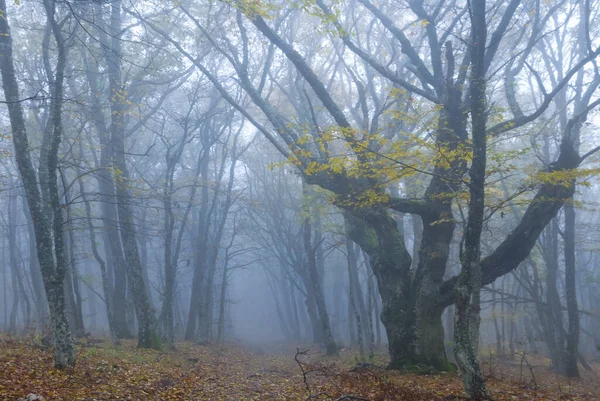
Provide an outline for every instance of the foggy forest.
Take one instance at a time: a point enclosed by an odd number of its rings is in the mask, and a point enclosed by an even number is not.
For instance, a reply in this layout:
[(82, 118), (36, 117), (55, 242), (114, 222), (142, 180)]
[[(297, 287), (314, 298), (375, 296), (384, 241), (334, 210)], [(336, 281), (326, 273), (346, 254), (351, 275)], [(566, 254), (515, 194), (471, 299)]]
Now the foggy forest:
[(600, 53), (600, 0), (0, 0), (0, 400), (359, 400), (600, 400)]

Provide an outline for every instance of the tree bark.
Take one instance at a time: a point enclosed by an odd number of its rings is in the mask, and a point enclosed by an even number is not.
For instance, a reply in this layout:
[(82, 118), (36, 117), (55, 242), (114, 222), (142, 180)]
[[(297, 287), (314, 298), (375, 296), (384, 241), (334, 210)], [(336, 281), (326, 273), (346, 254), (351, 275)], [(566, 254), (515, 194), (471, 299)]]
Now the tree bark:
[(321, 326), (321, 330), (324, 336), (323, 340), (326, 348), (327, 355), (338, 355), (338, 349), (333, 337), (329, 317), (327, 310), (323, 291), (317, 269), (316, 250), (318, 244), (313, 244), (311, 239), (312, 235), (312, 225), (309, 218), (305, 218), (303, 226), (303, 236), (304, 246), (307, 257), (306, 267), (307, 267), (315, 298), (315, 302), (317, 309)]
[(19, 305), (20, 301), (18, 281), (18, 266), (16, 254), (16, 201), (14, 196), (9, 196), (8, 215), (8, 230), (7, 234), (8, 238), (9, 256), (9, 262), (11, 269), (11, 284), (13, 296), (9, 321), (8, 332), (15, 334), (17, 333), (17, 318)]
[(124, 118), (126, 111), (125, 99), (126, 100), (125, 88), (122, 82), (120, 66), (121, 46), (121, 0), (110, 3), (110, 23), (111, 41), (106, 56), (109, 75), (109, 82), (111, 113), (111, 122), (110, 126), (112, 158), (115, 169), (114, 174), (119, 225), (126, 262), (127, 283), (132, 295), (138, 326), (138, 348), (160, 348), (160, 339), (156, 331), (156, 321), (153, 310), (149, 302), (148, 291), (144, 283), (143, 270), (140, 259), (136, 237), (131, 196), (129, 192), (130, 177), (126, 162), (124, 137), (125, 123)]
[[(38, 182), (31, 159), (25, 121), (12, 57), (12, 39), (8, 23), (5, 0), (0, 0), (0, 11), (4, 17), (0, 19), (0, 70), (6, 101), (8, 107), (17, 164), (24, 185), (26, 197), (35, 232), (37, 252), (49, 306), (53, 337), (55, 345), (55, 365), (59, 368), (73, 366), (75, 362), (75, 354), (65, 310), (64, 293), (62, 282), (66, 273), (66, 269), (61, 241), (62, 220), (54, 218), (54, 226), (49, 216), (44, 213)], [(52, 117), (57, 125), (54, 132), (51, 152), (55, 157), (49, 163), (49, 171), (55, 173), (52, 177), (54, 182), (53, 207), (58, 205), (58, 193), (56, 189), (56, 154), (60, 140), (60, 123), (62, 93), (57, 93), (52, 105)], [(59, 50), (56, 83), (57, 87), (62, 87), (61, 75), (64, 70), (65, 50), (57, 32), (53, 28)], [(48, 2), (44, 2), (50, 24), (54, 23), (54, 13)], [(54, 240), (59, 242), (54, 244), (52, 236), (58, 232), (59, 236)], [(59, 208), (55, 207), (54, 211), (60, 216)]]
[(566, 204), (564, 209), (565, 219), (564, 241), (565, 267), (565, 292), (568, 320), (568, 329), (566, 338), (565, 359), (565, 372), (568, 377), (581, 377), (578, 366), (579, 350), (579, 336), (580, 332), (579, 311), (577, 297), (576, 268), (575, 235), (575, 211), (573, 203), (574, 199), (571, 197), (571, 201)]
[(360, 219), (354, 217), (359, 211), (352, 213), (348, 212), (344, 213), (347, 235), (355, 242), (369, 255), (372, 268), (375, 275), (382, 300), (382, 308), (381, 319), (386, 330), (388, 340), (391, 359), (389, 367), (395, 369), (401, 369), (419, 362), (414, 349), (415, 337), (415, 305), (411, 290), (411, 276), (410, 272), (411, 258), (404, 244), (404, 240), (397, 228), (397, 224), (387, 211), (381, 211), (363, 212), (364, 218)]
[(472, 54), (470, 85), (472, 130), (472, 159), (469, 171), (469, 190), (468, 215), (464, 238), (464, 246), (461, 270), (456, 290), (456, 311), (454, 341), (455, 357), (463, 377), (465, 393), (469, 399), (478, 400), (490, 399), (478, 358), (479, 347), (481, 270), (480, 260), (481, 256), (481, 234), (484, 222), (485, 204), (485, 187), (487, 142), (486, 125), (487, 121), (486, 98), (485, 55), (487, 30), (486, 23), (486, 0), (474, 0), (469, 3), (471, 18), (472, 44), (471, 48)]
[[(112, 340), (114, 344), (119, 344), (116, 325), (115, 325), (113, 313), (113, 294), (110, 288), (105, 260), (100, 253), (96, 241), (95, 228), (93, 224), (91, 207), (86, 195), (82, 178), (78, 177), (79, 190), (81, 194), (85, 209), (87, 226), (92, 250), (94, 257), (99, 265), (105, 305), (109, 329)], [(80, 144), (80, 151), (82, 150)]]

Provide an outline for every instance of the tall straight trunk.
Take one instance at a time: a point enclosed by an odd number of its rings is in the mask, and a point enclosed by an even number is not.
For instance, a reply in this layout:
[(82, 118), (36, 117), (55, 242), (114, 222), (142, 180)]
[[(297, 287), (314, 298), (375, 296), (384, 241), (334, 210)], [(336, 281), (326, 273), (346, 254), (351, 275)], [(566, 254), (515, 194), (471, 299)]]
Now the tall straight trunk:
[(71, 226), (71, 201), (66, 181), (63, 173), (60, 172), (66, 208), (67, 218), (66, 231), (63, 236), (65, 244), (67, 244), (68, 254), (67, 264), (69, 271), (65, 278), (65, 290), (68, 303), (72, 308), (72, 326), (75, 336), (80, 337), (85, 336), (85, 330), (83, 318), (83, 309), (82, 300), (79, 283), (79, 275), (77, 269), (75, 250), (74, 228)]
[(360, 336), (363, 340), (363, 345), (366, 344), (368, 348), (370, 356), (373, 356), (374, 339), (373, 332), (363, 295), (358, 274), (358, 259), (359, 253), (350, 239), (347, 239), (346, 244), (346, 249), (348, 257), (348, 267), (350, 290), (350, 297), (357, 319), (357, 325), (359, 326)]
[[(112, 303), (113, 328), (118, 338), (131, 338), (132, 336), (127, 324), (126, 309), (126, 269), (121, 241), (118, 229), (118, 219), (115, 199), (115, 188), (113, 178), (110, 172), (110, 167), (112, 163), (112, 154), (110, 144), (110, 138), (101, 100), (103, 95), (99, 89), (97, 80), (100, 75), (97, 63), (88, 61), (87, 55), (84, 51), (82, 55), (86, 72), (86, 76), (90, 90), (90, 96), (91, 110), (89, 118), (93, 121), (100, 144), (100, 152), (99, 169), (96, 175), (98, 186), (103, 228), (101, 233), (104, 245), (106, 275), (108, 288), (111, 293)], [(102, 43), (107, 44), (105, 29), (102, 25), (99, 34)], [(100, 5), (96, 5), (96, 11), (99, 16), (102, 12)]]
[(42, 333), (48, 322), (48, 310), (47, 299), (45, 295), (43, 280), (36, 251), (36, 242), (34, 229), (25, 194), (21, 194), (23, 212), (25, 216), (28, 228), (29, 271), (33, 289), (33, 299), (35, 304), (37, 320), (37, 327)]
[(126, 111), (126, 99), (125, 90), (121, 77), (120, 61), (121, 53), (121, 0), (110, 3), (110, 25), (111, 39), (109, 49), (106, 53), (106, 57), (109, 75), (110, 104), (111, 110), (110, 141), (115, 172), (116, 194), (118, 218), (126, 263), (127, 282), (133, 300), (138, 326), (138, 348), (160, 348), (160, 340), (156, 332), (154, 312), (149, 302), (148, 293), (144, 280), (136, 236), (133, 212), (132, 198), (129, 192), (130, 175), (127, 166), (125, 154), (125, 123), (124, 118)]
[(198, 319), (202, 305), (202, 291), (205, 278), (206, 261), (207, 257), (208, 226), (207, 215), (209, 207), (209, 190), (208, 185), (209, 163), (210, 159), (209, 154), (209, 149), (204, 150), (205, 155), (201, 162), (200, 171), (201, 182), (202, 186), (200, 195), (199, 216), (198, 221), (196, 239), (195, 237), (196, 246), (193, 252), (194, 268), (192, 283), (192, 288), (185, 335), (185, 338), (188, 342), (194, 340), (196, 336)]
[[(8, 304), (7, 293), (8, 287), (6, 275), (7, 275), (7, 267), (4, 262), (2, 267), (3, 277), (3, 310), (4, 322), (3, 326), (4, 330), (8, 330)], [(6, 239), (3, 235), (1, 244), (2, 248), (2, 260), (5, 261), (6, 259)], [(14, 289), (14, 284), (13, 287)]]
[(293, 327), (295, 331), (293, 335), (293, 341), (302, 341), (302, 326), (300, 320), (297, 302), (296, 291), (294, 287), (290, 282), (288, 278), (285, 282), (289, 285), (285, 286), (289, 289), (288, 295), (291, 306), (292, 316), (291, 318), (293, 322), (292, 328)]
[(566, 340), (565, 359), (565, 372), (568, 377), (580, 377), (578, 365), (579, 351), (579, 336), (580, 332), (579, 311), (577, 297), (576, 268), (575, 235), (575, 211), (573, 203), (573, 197), (566, 205), (564, 209), (565, 221), (564, 239), (565, 271), (565, 290), (568, 321), (568, 328)]
[[(334, 276), (333, 281), (333, 287), (332, 291), (333, 301), (333, 325), (335, 333), (343, 333), (345, 329), (341, 326), (342, 320), (342, 305), (344, 289), (344, 270), (340, 268), (336, 268), (333, 272)], [(343, 336), (337, 335), (343, 340)]]
[[(148, 237), (144, 235), (140, 235), (136, 231), (137, 237), (137, 243), (139, 248), (140, 258), (140, 262), (142, 269), (142, 274), (144, 282), (147, 292), (148, 302), (151, 308), (154, 308), (154, 306), (149, 276), (148, 265)], [(148, 206), (147, 202), (142, 202), (141, 207), (142, 208), (140, 221), (137, 224), (144, 233), (147, 230), (146, 225), (146, 218)]]
[[(90, 239), (91, 246), (94, 257), (99, 265), (105, 305), (109, 329), (110, 334), (114, 344), (118, 344), (118, 336), (113, 314), (113, 294), (110, 287), (108, 277), (106, 263), (104, 259), (99, 252), (96, 240), (95, 228), (93, 224), (91, 209), (91, 207), (86, 195), (84, 184), (80, 175), (78, 179), (79, 190), (81, 194), (85, 209), (86, 217), (86, 222)], [(80, 152), (82, 151), (81, 144), (80, 146)]]
[(282, 309), (284, 318), (288, 329), (288, 335), (286, 336), (289, 341), (299, 341), (299, 325), (297, 319), (297, 310), (295, 310), (295, 302), (293, 292), (293, 288), (285, 275), (285, 267), (280, 264), (280, 270), (282, 279), (277, 280), (278, 293), (283, 305)]
[(9, 320), (8, 332), (15, 334), (17, 333), (17, 321), (20, 298), (18, 288), (17, 274), (16, 269), (18, 268), (10, 262), (11, 270), (11, 285), (13, 296)]
[(354, 313), (352, 307), (352, 301), (350, 295), (350, 290), (348, 290), (347, 314), (348, 334), (350, 346), (354, 346), (358, 343), (357, 339), (356, 324), (356, 320), (354, 317)]
[(320, 280), (317, 268), (316, 252), (317, 248), (315, 243), (314, 245), (311, 239), (312, 233), (312, 226), (309, 219), (306, 218), (303, 225), (303, 236), (304, 246), (307, 256), (307, 267), (309, 274), (310, 280), (314, 290), (315, 300), (321, 326), (321, 330), (324, 336), (324, 343), (326, 347), (326, 351), (328, 355), (337, 355), (338, 351), (337, 346), (333, 338), (329, 318), (327, 311), (323, 290), (320, 284)]
[(172, 254), (172, 242), (174, 223), (174, 215), (172, 211), (170, 193), (163, 202), (165, 217), (165, 247), (164, 251), (165, 277), (164, 302), (162, 307), (161, 314), (162, 325), (164, 332), (164, 340), (169, 346), (174, 347), (175, 341), (173, 312), (174, 306), (176, 271), (176, 261)]
[(316, 304), (316, 297), (314, 287), (311, 282), (308, 272), (304, 272), (301, 276), (302, 281), (306, 290), (304, 303), (305, 305), (307, 314), (311, 325), (312, 341), (317, 344), (324, 342), (324, 335), (319, 317), (318, 310)]
[(273, 297), (273, 301), (275, 305), (275, 309), (280, 326), (282, 332), (284, 337), (287, 341), (291, 341), (292, 336), (285, 313), (282, 309), (280, 300), (281, 298), (278, 291), (275, 287), (274, 282), (277, 281), (271, 274), (267, 274), (267, 283)]
[(226, 296), (228, 277), (228, 265), (227, 261), (225, 261), (223, 269), (220, 292), (219, 305), (219, 312), (217, 330), (217, 343), (221, 344), (224, 342), (225, 330), (225, 314)]
[[(368, 277), (368, 289), (369, 304), (373, 306), (368, 306), (369, 314), (369, 319), (373, 322), (372, 327), (374, 328), (375, 340), (375, 345), (378, 349), (381, 345), (381, 326), (379, 318), (380, 316), (380, 308), (379, 295), (374, 285), (373, 278), (373, 273), (370, 261), (367, 254), (363, 251), (363, 259), (365, 263)], [(375, 317), (373, 320), (373, 316)]]
[(505, 314), (506, 306), (504, 293), (505, 287), (506, 276), (501, 279), (501, 288), (502, 294), (500, 298), (501, 306), (501, 335), (502, 353), (505, 354), (506, 336), (506, 319)]
[(75, 299), (72, 276), (69, 271), (65, 276), (63, 282), (64, 293), (66, 304), (66, 309), (69, 322), (72, 331), (75, 337), (80, 337), (84, 335), (83, 327), (81, 326), (82, 322), (79, 317), (77, 303)]
[[(202, 318), (200, 322), (201, 324), (198, 332), (199, 340), (204, 342), (211, 339), (213, 332), (212, 328), (213, 320), (212, 316), (214, 307), (214, 285), (217, 263), (219, 256), (219, 251), (230, 209), (234, 201), (232, 192), (235, 179), (235, 173), (236, 163), (239, 156), (238, 151), (238, 139), (241, 129), (234, 135), (230, 155), (230, 163), (227, 178), (227, 185), (225, 191), (225, 197), (222, 201), (218, 216), (213, 223), (214, 228), (209, 236), (207, 231), (206, 238), (209, 238), (212, 243), (208, 251), (208, 258), (205, 290), (203, 307), (201, 311)], [(217, 182), (210, 210), (207, 215), (207, 220), (211, 218), (216, 209), (216, 205), (221, 188), (221, 177), (223, 177), (226, 165), (228, 153), (223, 148), (219, 170), (216, 176)]]
[[(174, 307), (176, 268), (177, 259), (174, 257), (172, 248), (173, 244), (173, 236), (175, 221), (175, 217), (172, 208), (172, 201), (171, 197), (172, 189), (172, 175), (168, 173), (174, 169), (167, 164), (167, 175), (163, 193), (163, 206), (165, 218), (164, 224), (165, 236), (164, 261), (165, 279), (164, 300), (161, 312), (160, 318), (163, 329), (163, 339), (170, 347), (174, 347), (175, 343), (173, 311)], [(169, 163), (169, 158), (167, 155), (167, 163)]]
[(98, 328), (97, 319), (97, 303), (95, 290), (92, 289), (91, 286), (86, 286), (86, 299), (88, 307), (88, 315), (90, 319), (89, 330), (91, 334), (95, 333)]
[[(577, 296), (576, 260), (575, 241), (575, 228), (576, 220), (573, 194), (565, 205), (564, 255), (565, 259), (565, 293), (568, 321), (568, 328), (566, 337), (565, 360), (565, 372), (568, 377), (579, 377), (578, 360), (580, 356), (579, 348), (580, 320)], [(577, 93), (574, 109), (580, 113), (585, 109), (590, 100), (592, 94), (600, 84), (600, 78), (597, 73), (588, 91), (583, 92), (584, 72), (580, 70), (577, 77)], [(590, 16), (589, 4), (584, 1), (579, 1), (580, 20), (578, 32), (580, 58), (585, 58), (588, 50), (583, 44), (586, 40), (588, 20)], [(571, 121), (566, 126), (574, 149), (579, 151), (580, 143), (580, 135), (583, 121), (579, 120), (575, 122)], [(576, 184), (574, 179), (571, 183), (574, 189)]]
[(12, 333), (17, 333), (17, 318), (19, 305), (20, 301), (18, 279), (18, 271), (19, 267), (17, 262), (16, 251), (16, 237), (17, 233), (16, 214), (17, 211), (16, 206), (16, 200), (14, 194), (9, 195), (8, 216), (8, 230), (9, 264), (11, 268), (11, 285), (13, 296), (13, 300), (11, 308), (8, 331)]
[[(203, 299), (199, 315), (199, 325), (197, 333), (197, 341), (200, 343), (209, 343), (213, 338), (213, 310), (215, 295), (215, 278), (218, 253), (218, 249), (213, 248), (209, 250), (209, 257), (207, 263), (207, 268), (205, 278), (204, 288), (202, 296)], [(220, 242), (214, 241), (215, 245)]]
[(563, 321), (562, 307), (558, 287), (559, 254), (558, 247), (558, 238), (559, 232), (558, 223), (555, 217), (547, 229), (544, 243), (544, 247), (546, 267), (546, 283), (547, 327), (550, 331), (548, 332), (547, 345), (549, 349), (551, 359), (552, 367), (555, 371), (561, 372), (565, 372), (564, 361), (564, 345), (566, 341), (564, 334), (565, 332)]
[(495, 287), (492, 283), (492, 297), (491, 301), (492, 305), (491, 312), (491, 316), (494, 328), (495, 335), (496, 339), (496, 357), (502, 357), (502, 342), (500, 330), (497, 317), (497, 300), (496, 296)]
[(481, 262), (481, 234), (484, 222), (485, 202), (486, 154), (487, 145), (486, 130), (487, 115), (486, 104), (485, 52), (487, 31), (486, 24), (486, 0), (476, 0), (469, 3), (472, 29), (472, 55), (470, 84), (472, 131), (472, 159), (469, 171), (469, 205), (466, 229), (464, 236), (464, 248), (461, 271), (457, 287), (455, 331), (455, 356), (463, 377), (465, 393), (469, 399), (481, 400), (490, 398), (478, 360), (480, 317), (480, 291), (482, 283)]

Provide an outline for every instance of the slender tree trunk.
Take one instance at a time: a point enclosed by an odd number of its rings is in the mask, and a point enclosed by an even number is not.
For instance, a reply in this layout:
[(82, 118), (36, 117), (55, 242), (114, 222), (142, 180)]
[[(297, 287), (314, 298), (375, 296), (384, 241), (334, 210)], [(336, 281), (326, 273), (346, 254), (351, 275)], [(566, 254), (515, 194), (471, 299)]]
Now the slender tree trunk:
[(225, 314), (226, 296), (228, 276), (228, 265), (227, 260), (224, 265), (223, 271), (220, 291), (219, 308), (219, 314), (217, 330), (217, 343), (223, 344), (224, 340), (225, 330)]
[(97, 303), (95, 290), (90, 289), (91, 283), (90, 286), (86, 286), (87, 290), (86, 298), (88, 307), (88, 315), (90, 319), (90, 323), (89, 328), (90, 333), (93, 334), (97, 331), (98, 327), (97, 320)]
[(110, 47), (106, 54), (109, 76), (109, 86), (111, 103), (111, 122), (110, 127), (112, 156), (115, 169), (116, 197), (120, 230), (126, 262), (127, 282), (134, 303), (138, 326), (138, 347), (145, 348), (160, 348), (160, 339), (156, 332), (154, 312), (149, 302), (148, 291), (144, 283), (143, 268), (141, 264), (135, 230), (134, 218), (132, 210), (132, 200), (128, 187), (130, 179), (125, 157), (124, 118), (126, 111), (126, 98), (125, 89), (121, 79), (120, 61), (121, 49), (120, 35), (122, 34), (121, 23), (121, 0), (110, 3), (111, 15), (110, 29), (111, 35)]
[(34, 295), (33, 299), (35, 303), (38, 329), (43, 332), (48, 322), (48, 310), (47, 299), (45, 295), (44, 285), (36, 250), (36, 242), (34, 229), (25, 194), (23, 192), (22, 199), (22, 207), (26, 220), (28, 228), (29, 269)]
[(305, 305), (307, 314), (311, 324), (312, 341), (316, 344), (324, 343), (324, 334), (322, 330), (322, 326), (319, 317), (318, 310), (316, 304), (316, 296), (314, 292), (314, 287), (311, 282), (308, 274), (305, 271), (301, 276), (302, 281), (306, 290), (304, 303)]
[(72, 278), (73, 278), (69, 271), (65, 276), (63, 283), (64, 293), (66, 304), (66, 308), (70, 326), (72, 330), (75, 337), (81, 337), (85, 334), (84, 330), (82, 326), (83, 322), (78, 311), (78, 307), (74, 292), (74, 284)]
[[(4, 320), (3, 329), (7, 331), (9, 326), (8, 317), (8, 301), (7, 296), (8, 288), (6, 274), (7, 276), (7, 269), (6, 263), (2, 263), (3, 279), (3, 314)], [(3, 235), (1, 244), (2, 246), (2, 260), (5, 261), (6, 259), (6, 239)], [(13, 287), (14, 289), (14, 284)]]
[(498, 322), (497, 315), (497, 306), (495, 288), (494, 284), (492, 284), (492, 290), (495, 292), (492, 292), (492, 300), (491, 298), (492, 306), (491, 312), (492, 321), (494, 326), (494, 330), (496, 338), (496, 357), (498, 358), (502, 357), (502, 343), (500, 329)]
[[(99, 199), (103, 223), (102, 236), (104, 246), (106, 275), (108, 287), (111, 293), (111, 300), (114, 329), (118, 338), (133, 338), (127, 324), (126, 307), (126, 286), (127, 282), (125, 262), (119, 233), (114, 181), (110, 171), (112, 163), (110, 140), (110, 135), (100, 100), (103, 95), (99, 90), (97, 81), (100, 74), (98, 66), (95, 62), (89, 63), (85, 51), (83, 57), (88, 84), (90, 88), (90, 101), (92, 110), (89, 117), (94, 123), (100, 144), (100, 157), (97, 176)], [(108, 46), (105, 31), (104, 23), (100, 25), (99, 34), (102, 43)], [(99, 16), (103, 14), (99, 4), (95, 10)]]
[(165, 231), (164, 265), (165, 271), (165, 279), (164, 300), (161, 312), (161, 316), (164, 340), (170, 347), (174, 347), (175, 343), (173, 311), (174, 307), (175, 288), (176, 270), (176, 259), (173, 254), (173, 235), (175, 222), (175, 218), (172, 209), (172, 201), (171, 197), (172, 185), (172, 175), (167, 177), (163, 194), (163, 203), (165, 219), (164, 227)]
[(367, 344), (370, 356), (372, 356), (374, 343), (373, 332), (359, 280), (358, 271), (358, 253), (350, 239), (346, 239), (346, 247), (348, 262), (349, 286), (350, 290), (349, 294), (352, 307), (354, 311), (357, 322), (359, 338), (359, 344), (361, 347), (361, 355), (364, 356), (364, 345)]
[(464, 240), (464, 251), (457, 289), (455, 331), (455, 356), (463, 377), (465, 392), (469, 399), (482, 400), (490, 398), (478, 360), (480, 317), (480, 291), (482, 283), (481, 263), (481, 234), (484, 222), (485, 200), (486, 152), (487, 143), (486, 130), (487, 114), (485, 92), (486, 87), (485, 68), (486, 29), (486, 0), (475, 0), (469, 4), (471, 16), (472, 36), (472, 56), (470, 85), (472, 130), (472, 159), (469, 174), (470, 179), (469, 188), (470, 195), (468, 216)]
[(546, 297), (548, 322), (547, 324), (549, 329), (547, 343), (549, 350), (553, 369), (558, 372), (564, 372), (565, 368), (564, 364), (565, 360), (564, 356), (565, 342), (562, 308), (560, 297), (557, 286), (558, 284), (559, 255), (558, 248), (558, 223), (555, 217), (547, 228), (544, 244), (544, 250), (546, 254), (545, 260), (546, 264)]
[[(95, 230), (92, 218), (91, 207), (86, 195), (82, 178), (80, 176), (78, 179), (79, 188), (85, 208), (86, 216), (86, 221), (92, 250), (94, 257), (99, 264), (105, 305), (109, 329), (110, 334), (114, 344), (119, 344), (118, 337), (113, 314), (113, 295), (109, 283), (107, 270), (105, 261), (100, 254), (97, 244)], [(80, 144), (80, 146), (80, 152), (82, 149)]]
[(72, 328), (76, 337), (81, 337), (85, 335), (85, 330), (83, 318), (83, 312), (82, 299), (80, 291), (75, 252), (75, 242), (73, 228), (71, 225), (71, 201), (65, 178), (63, 173), (59, 172), (61, 179), (64, 195), (64, 199), (66, 207), (66, 215), (67, 219), (65, 227), (65, 232), (63, 236), (65, 244), (68, 244), (68, 256), (67, 265), (69, 270), (65, 278), (65, 290), (68, 304), (72, 309)]
[(308, 260), (307, 261), (307, 266), (311, 282), (314, 290), (315, 300), (321, 326), (321, 330), (324, 336), (324, 341), (326, 348), (327, 355), (337, 355), (338, 351), (337, 346), (333, 338), (329, 318), (326, 307), (324, 296), (317, 269), (316, 252), (316, 246), (312, 242), (311, 238), (312, 230), (312, 226), (308, 218), (306, 218), (303, 225), (303, 235), (304, 245)]
[(292, 279), (287, 279), (286, 282), (289, 285), (285, 286), (289, 289), (288, 295), (291, 306), (293, 326), (294, 327), (293, 340), (296, 341), (302, 341), (302, 326), (300, 322), (299, 313), (297, 303), (296, 291), (293, 285), (288, 281)]
[[(575, 211), (573, 203), (573, 198), (565, 206), (565, 228), (564, 232), (565, 276), (565, 290), (568, 321), (568, 330), (566, 339), (565, 360), (565, 372), (568, 377), (579, 377), (580, 373), (578, 367), (580, 326), (579, 325), (579, 311), (577, 297), (576, 270), (575, 233)], [(576, 185), (573, 181), (572, 185)]]
[(373, 307), (369, 306), (369, 319), (373, 321), (372, 326), (374, 326), (375, 338), (375, 345), (378, 349), (381, 345), (381, 335), (380, 312), (380, 308), (379, 295), (374, 285), (373, 278), (373, 272), (369, 258), (367, 254), (364, 252), (362, 253), (365, 263), (368, 277), (369, 297), (369, 302)]
[(11, 267), (11, 280), (13, 296), (13, 300), (11, 308), (8, 332), (15, 334), (17, 331), (17, 318), (19, 305), (20, 301), (18, 281), (18, 266), (16, 254), (16, 200), (14, 194), (10, 194), (8, 201), (9, 202), (8, 209), (8, 231), (9, 263)]
[(186, 341), (193, 341), (196, 336), (198, 319), (202, 306), (202, 293), (205, 276), (207, 253), (208, 229), (207, 214), (209, 207), (208, 179), (210, 155), (208, 148), (204, 150), (205, 154), (200, 167), (200, 174), (202, 186), (200, 196), (199, 214), (197, 229), (197, 234), (195, 239), (196, 247), (193, 252), (194, 268), (194, 272), (192, 282), (192, 288), (185, 337)]

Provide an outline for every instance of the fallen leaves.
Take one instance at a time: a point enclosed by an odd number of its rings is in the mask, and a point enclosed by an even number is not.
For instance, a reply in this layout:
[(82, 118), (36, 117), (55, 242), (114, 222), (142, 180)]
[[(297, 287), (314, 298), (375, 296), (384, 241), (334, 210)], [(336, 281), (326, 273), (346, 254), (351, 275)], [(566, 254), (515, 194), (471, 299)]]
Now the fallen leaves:
[[(71, 370), (54, 370), (51, 352), (33, 345), (25, 339), (5, 338), (0, 355), (0, 400), (17, 400), (33, 393), (44, 397), (46, 401), (55, 400), (84, 401), (103, 400), (305, 400), (310, 395), (318, 395), (319, 400), (334, 399), (350, 394), (373, 401), (394, 400), (424, 400), (441, 401), (462, 399), (462, 383), (458, 375), (406, 375), (374, 367), (350, 369), (355, 362), (351, 355), (335, 360), (327, 359), (316, 353), (302, 356), (302, 361), (309, 367), (307, 377), (310, 393), (305, 386), (302, 374), (294, 359), (293, 348), (279, 350), (275, 352), (254, 352), (250, 349), (234, 345), (223, 347), (182, 343), (177, 345), (177, 350), (164, 352), (137, 349), (132, 342), (125, 341), (118, 347), (105, 344), (77, 347), (77, 366)], [(518, 363), (494, 366), (494, 377), (489, 380), (489, 386), (495, 399), (499, 401), (515, 400), (579, 401), (600, 399), (600, 388), (596, 385), (600, 376), (594, 372), (585, 372), (584, 378), (579, 381), (571, 381), (549, 372), (542, 365), (536, 368), (537, 388), (532, 387), (519, 371)]]

